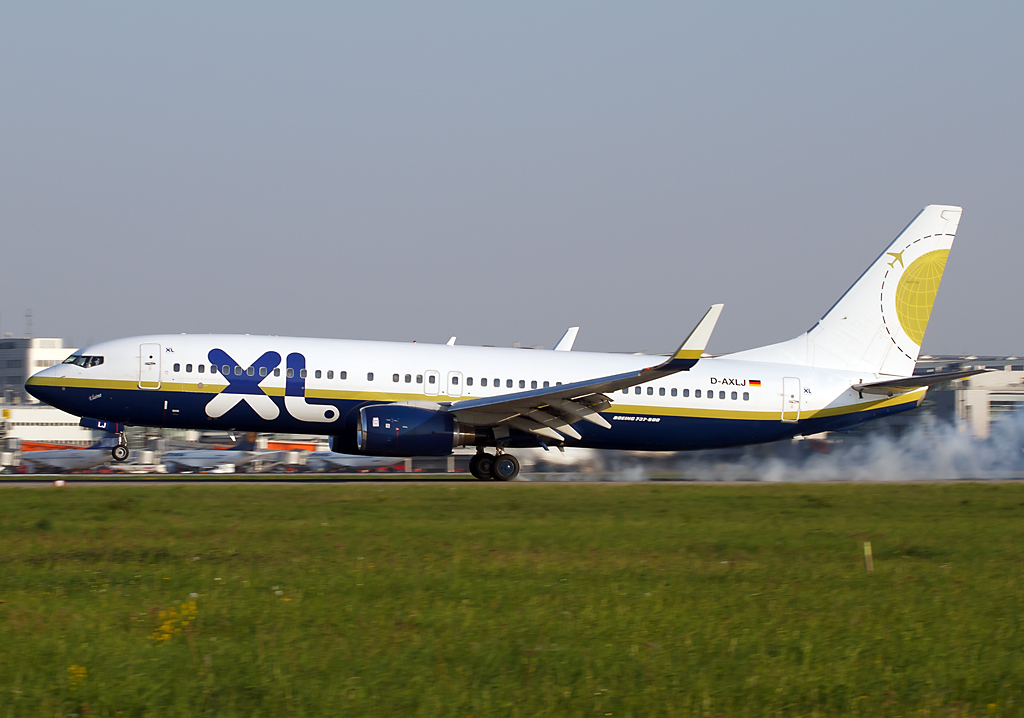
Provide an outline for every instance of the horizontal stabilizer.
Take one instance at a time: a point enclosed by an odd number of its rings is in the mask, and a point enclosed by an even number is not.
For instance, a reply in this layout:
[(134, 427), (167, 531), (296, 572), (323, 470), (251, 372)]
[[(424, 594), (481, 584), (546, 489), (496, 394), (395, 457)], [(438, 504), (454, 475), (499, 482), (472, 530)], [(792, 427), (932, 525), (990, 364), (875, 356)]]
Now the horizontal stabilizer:
[(990, 369), (979, 369), (954, 372), (936, 373), (905, 378), (855, 384), (851, 388), (861, 393), (891, 396), (896, 394), (910, 392), (918, 389), (991, 371)]

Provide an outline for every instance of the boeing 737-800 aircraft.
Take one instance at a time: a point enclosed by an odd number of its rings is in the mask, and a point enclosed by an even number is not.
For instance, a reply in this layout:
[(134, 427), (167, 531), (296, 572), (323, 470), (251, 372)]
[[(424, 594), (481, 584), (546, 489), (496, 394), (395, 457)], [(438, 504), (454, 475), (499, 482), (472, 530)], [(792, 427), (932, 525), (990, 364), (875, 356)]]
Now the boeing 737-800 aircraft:
[[(145, 426), (328, 435), (332, 451), (377, 456), (447, 455), (460, 445), (478, 448), (470, 468), (476, 478), (512, 479), (520, 468), (510, 449), (531, 446), (676, 451), (752, 444), (852, 426), (916, 407), (930, 385), (976, 372), (911, 376), (961, 214), (959, 206), (927, 206), (811, 329), (790, 341), (724, 356), (702, 355), (722, 307), (714, 304), (675, 353), (655, 365), (648, 356), (389, 342), (229, 335), (155, 335), (103, 342), (78, 351), (62, 364), (42, 370), (27, 381), (27, 391), (48, 404), (89, 419)], [(125, 460), (128, 451), (122, 444), (113, 450), (114, 459)]]

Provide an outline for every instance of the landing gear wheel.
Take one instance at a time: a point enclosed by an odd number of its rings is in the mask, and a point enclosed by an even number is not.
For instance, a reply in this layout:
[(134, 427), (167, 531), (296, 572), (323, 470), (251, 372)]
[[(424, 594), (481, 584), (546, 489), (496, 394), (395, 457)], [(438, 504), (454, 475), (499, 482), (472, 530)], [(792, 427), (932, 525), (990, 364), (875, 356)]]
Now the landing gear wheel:
[(475, 455), (470, 461), (469, 468), (470, 472), (476, 479), (483, 480), (490, 480), (492, 477), (492, 469), (494, 460), (494, 456), (490, 454), (481, 452)]
[(123, 462), (129, 457), (129, 450), (127, 446), (119, 444), (113, 447), (111, 451), (112, 458), (117, 462)]
[(510, 481), (518, 476), (520, 469), (520, 463), (515, 457), (509, 454), (502, 454), (495, 457), (491, 471), (491, 475), (494, 480), (501, 481)]

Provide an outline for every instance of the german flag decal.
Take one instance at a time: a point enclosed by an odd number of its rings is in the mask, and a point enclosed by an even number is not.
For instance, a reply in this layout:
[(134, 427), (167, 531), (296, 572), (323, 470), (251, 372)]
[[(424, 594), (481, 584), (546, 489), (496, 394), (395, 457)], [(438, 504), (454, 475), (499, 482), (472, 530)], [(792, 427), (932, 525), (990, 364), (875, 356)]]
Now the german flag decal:
[(748, 382), (749, 386), (754, 387), (760, 387), (761, 385), (761, 381), (759, 380), (748, 380)]

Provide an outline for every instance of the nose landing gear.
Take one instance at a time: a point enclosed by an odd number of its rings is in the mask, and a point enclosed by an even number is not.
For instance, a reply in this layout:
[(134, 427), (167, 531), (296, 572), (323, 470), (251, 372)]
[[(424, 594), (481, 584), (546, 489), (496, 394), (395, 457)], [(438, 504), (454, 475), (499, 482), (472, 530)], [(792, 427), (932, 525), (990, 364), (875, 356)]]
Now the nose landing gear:
[(126, 461), (129, 456), (129, 450), (127, 445), (127, 441), (123, 433), (118, 435), (118, 444), (111, 449), (111, 455), (114, 461), (120, 463)]

